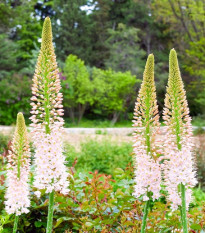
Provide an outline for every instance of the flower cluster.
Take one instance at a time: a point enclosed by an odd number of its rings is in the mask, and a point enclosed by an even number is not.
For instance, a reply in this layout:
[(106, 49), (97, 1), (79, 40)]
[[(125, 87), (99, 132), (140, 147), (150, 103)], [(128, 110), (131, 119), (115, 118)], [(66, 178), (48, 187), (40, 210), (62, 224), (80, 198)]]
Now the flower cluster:
[(37, 130), (45, 130), (46, 133), (50, 133), (49, 124), (55, 124), (59, 126), (59, 127), (63, 125), (64, 122), (62, 117), (63, 113), (63, 107), (62, 103), (63, 95), (59, 92), (61, 88), (59, 75), (59, 71), (57, 67), (56, 57), (54, 52), (54, 48), (52, 42), (52, 36), (51, 23), (49, 18), (47, 17), (44, 23), (42, 35), (42, 41), (41, 48), (36, 67), (35, 73), (33, 79), (32, 93), (33, 95), (31, 99), (33, 102), (31, 103), (32, 107), (32, 112), (31, 110), (32, 117), (30, 118), (34, 124), (30, 124)]
[[(58, 128), (58, 127), (51, 128), (51, 134), (45, 134), (44, 132), (40, 132), (35, 136), (35, 140), (34, 145), (36, 149), (35, 154), (36, 173), (36, 177), (34, 182), (34, 186), (39, 189), (45, 189), (48, 194), (54, 190), (59, 191), (63, 194), (67, 194), (69, 190), (68, 188), (69, 184), (68, 178), (68, 174), (65, 168), (65, 158), (62, 152), (62, 146), (61, 133)], [(41, 193), (37, 190), (36, 194), (38, 197)]]
[(20, 215), (23, 213), (28, 213), (29, 211), (28, 209), (30, 205), (29, 194), (29, 184), (28, 184), (30, 165), (30, 151), (26, 128), (24, 118), (22, 113), (18, 113), (17, 118), (17, 124), (13, 139), (11, 148), (9, 151), (7, 170), (7, 189), (5, 197), (6, 199), (5, 203), (7, 214), (11, 214), (15, 213), (16, 215)]
[(135, 175), (135, 184), (134, 191), (133, 195), (137, 198), (142, 195), (144, 200), (149, 200), (151, 191), (153, 194), (152, 199), (158, 199), (160, 196), (161, 172), (160, 159), (159, 155), (160, 153), (160, 143), (156, 138), (159, 131), (159, 119), (157, 103), (156, 98), (156, 90), (154, 82), (154, 57), (151, 53), (148, 58), (145, 68), (143, 80), (135, 106), (134, 115), (133, 126), (135, 127), (134, 140), (135, 168), (136, 166)]
[(191, 187), (195, 186), (197, 182), (195, 176), (195, 172), (193, 166), (193, 156), (192, 158), (193, 144), (191, 120), (189, 115), (189, 111), (186, 96), (178, 65), (177, 57), (176, 53), (173, 48), (170, 53), (170, 62), (169, 67), (170, 67), (168, 84), (167, 89), (165, 100), (165, 107), (163, 113), (163, 118), (167, 127), (167, 132), (164, 143), (164, 154), (165, 156), (164, 169), (165, 184), (169, 194), (168, 198), (172, 204), (172, 209), (175, 210), (181, 205), (180, 185), (183, 184), (186, 189), (186, 208), (188, 209), (189, 204), (191, 201)]
[[(50, 19), (47, 17), (44, 22), (42, 36), (42, 41), (41, 48), (37, 63), (33, 80), (32, 93), (33, 95), (31, 99), (33, 102), (31, 103), (32, 107), (32, 115), (31, 119), (33, 123), (31, 125), (33, 128), (33, 138), (36, 151), (35, 155), (36, 175), (34, 184), (37, 189), (46, 189), (46, 192), (50, 193), (54, 190), (65, 194), (69, 191), (68, 187), (69, 183), (67, 170), (65, 164), (65, 159), (62, 152), (62, 133), (64, 121), (62, 117), (63, 113), (63, 107), (62, 103), (63, 95), (59, 92), (61, 88), (58, 68), (52, 42), (52, 32)], [(40, 193), (38, 190), (37, 192), (38, 196)]]

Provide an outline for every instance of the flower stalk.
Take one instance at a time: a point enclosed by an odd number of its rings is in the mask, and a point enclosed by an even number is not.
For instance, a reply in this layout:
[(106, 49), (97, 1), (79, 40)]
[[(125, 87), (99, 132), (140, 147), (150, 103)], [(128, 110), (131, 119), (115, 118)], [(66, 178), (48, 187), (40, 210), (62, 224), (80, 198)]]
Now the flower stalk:
[(151, 198), (154, 200), (160, 198), (161, 168), (159, 162), (160, 162), (159, 153), (159, 144), (156, 139), (156, 136), (159, 130), (159, 121), (158, 108), (156, 98), (156, 90), (154, 80), (154, 58), (153, 54), (150, 54), (147, 60), (143, 77), (143, 81), (140, 88), (137, 100), (135, 105), (134, 114), (133, 126), (135, 127), (134, 138), (134, 142), (135, 166), (135, 181), (136, 185), (134, 187), (135, 191), (134, 191), (133, 195), (137, 198), (143, 195), (143, 199), (146, 203), (145, 202), (144, 212), (141, 229), (141, 232), (144, 233), (146, 228), (146, 223)]
[(192, 155), (193, 145), (192, 132), (191, 119), (189, 115), (189, 110), (183, 83), (181, 77), (176, 52), (173, 48), (170, 52), (169, 61), (169, 76), (166, 96), (165, 97), (165, 105), (163, 113), (163, 118), (167, 127), (167, 136), (164, 138), (166, 139), (164, 144), (165, 156), (164, 170), (165, 178), (165, 184), (169, 194), (168, 198), (171, 203), (171, 207), (173, 211), (180, 207), (182, 224), (184, 233), (188, 233), (186, 209), (187, 210), (192, 197), (192, 193), (191, 188), (194, 187), (197, 182), (195, 176), (195, 172), (193, 168), (193, 159)]
[(16, 128), (12, 142), (11, 148), (9, 151), (8, 161), (7, 168), (7, 182), (8, 186), (6, 192), (5, 199), (6, 197), (5, 205), (6, 205), (5, 209), (8, 214), (15, 214), (15, 217), (13, 231), (14, 233), (17, 231), (18, 225), (19, 216), (23, 213), (27, 213), (29, 212), (28, 208), (30, 207), (29, 192), (29, 185), (28, 183), (30, 167), (30, 151), (26, 127), (24, 117), (22, 113), (18, 113), (17, 118)]
[(14, 223), (13, 232), (14, 233), (18, 232), (17, 231), (18, 225), (19, 216), (15, 215)]
[[(65, 164), (65, 157), (63, 156), (62, 143), (62, 133), (64, 121), (61, 116), (63, 115), (63, 109), (62, 100), (63, 96), (60, 92), (61, 87), (60, 83), (59, 72), (57, 65), (56, 58), (52, 41), (52, 31), (50, 18), (48, 16), (44, 22), (43, 26), (41, 47), (39, 55), (33, 80), (32, 93), (33, 95), (31, 99), (32, 112), (32, 116), (30, 119), (32, 120), (34, 145), (36, 149), (35, 154), (36, 175), (34, 185), (39, 190), (45, 189), (49, 196), (49, 203), (46, 233), (51, 233), (52, 231), (53, 214), (54, 204), (54, 196), (56, 190), (63, 194), (67, 194), (69, 192), (68, 185), (69, 187), (68, 174)], [(40, 198), (41, 192), (37, 190), (36, 195)]]

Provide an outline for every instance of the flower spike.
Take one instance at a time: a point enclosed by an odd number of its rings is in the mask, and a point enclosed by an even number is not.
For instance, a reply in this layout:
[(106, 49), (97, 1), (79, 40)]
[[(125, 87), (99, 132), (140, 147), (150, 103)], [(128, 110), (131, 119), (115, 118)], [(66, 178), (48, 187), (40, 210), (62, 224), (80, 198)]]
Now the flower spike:
[(164, 148), (165, 159), (164, 166), (165, 184), (169, 194), (168, 199), (171, 203), (172, 210), (176, 210), (179, 206), (181, 208), (183, 229), (184, 233), (188, 232), (187, 228), (186, 209), (188, 209), (192, 194), (191, 188), (194, 187), (197, 182), (195, 177), (196, 173), (194, 170), (193, 165), (194, 164), (192, 155), (193, 147), (192, 128), (188, 105), (186, 98), (186, 94), (179, 69), (176, 51), (173, 48), (170, 52), (169, 63), (169, 76), (166, 96), (165, 97), (165, 105), (163, 113), (163, 118), (167, 127), (167, 136), (165, 137)]
[(148, 57), (143, 77), (143, 81), (135, 104), (133, 126), (135, 127), (134, 140), (135, 168), (135, 182), (134, 191), (133, 195), (138, 199), (143, 194), (143, 200), (147, 202), (145, 207), (141, 232), (145, 232), (146, 223), (146, 219), (148, 212), (149, 204), (151, 199), (155, 200), (160, 197), (161, 171), (159, 152), (160, 153), (159, 141), (156, 140), (156, 134), (158, 133), (160, 124), (159, 123), (159, 119), (157, 102), (156, 97), (156, 90), (154, 80), (154, 55), (150, 54)]
[[(68, 173), (65, 164), (65, 158), (63, 154), (62, 137), (62, 133), (64, 121), (62, 117), (63, 113), (63, 107), (62, 102), (63, 96), (60, 92), (61, 86), (60, 84), (59, 71), (57, 67), (56, 57), (54, 51), (54, 47), (52, 41), (52, 33), (51, 22), (48, 16), (46, 18), (43, 25), (41, 49), (39, 55), (33, 80), (32, 93), (32, 116), (30, 119), (32, 120), (34, 145), (36, 149), (35, 154), (36, 175), (34, 185), (39, 190), (45, 189), (47, 194), (49, 192), (49, 205), (47, 225), (47, 233), (51, 233), (52, 231), (53, 212), (54, 200), (54, 192), (58, 191), (66, 195), (69, 191), (68, 185), (69, 187)], [(36, 195), (40, 197), (41, 192), (37, 190)]]
[(7, 179), (8, 187), (6, 193), (6, 199), (5, 203), (6, 207), (7, 214), (16, 214), (16, 216), (20, 215), (23, 213), (28, 213), (29, 211), (28, 209), (30, 205), (29, 194), (29, 187), (28, 180), (30, 168), (30, 151), (26, 127), (24, 117), (22, 113), (18, 113), (17, 118), (17, 122), (15, 131), (14, 136), (12, 142), (11, 150), (9, 150), (8, 162), (7, 167)]
[(67, 194), (69, 190), (68, 188), (69, 182), (67, 181), (68, 175), (65, 165), (65, 159), (62, 153), (62, 127), (64, 122), (61, 116), (63, 115), (62, 102), (63, 95), (59, 92), (61, 88), (55, 53), (52, 41), (51, 21), (48, 16), (44, 22), (42, 36), (42, 41), (41, 48), (36, 67), (36, 69), (33, 80), (33, 85), (32, 89), (33, 97), (31, 98), (32, 102), (32, 114), (31, 120), (34, 122), (30, 125), (35, 129), (33, 130), (34, 136), (34, 144), (36, 148), (35, 158), (36, 170), (36, 176), (34, 184), (38, 189), (46, 189), (47, 194), (54, 190)]

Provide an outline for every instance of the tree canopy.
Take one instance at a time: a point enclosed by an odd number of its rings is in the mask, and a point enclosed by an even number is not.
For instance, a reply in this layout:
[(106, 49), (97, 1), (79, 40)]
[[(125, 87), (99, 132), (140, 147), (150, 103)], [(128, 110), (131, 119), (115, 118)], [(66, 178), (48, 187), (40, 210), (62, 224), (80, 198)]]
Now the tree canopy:
[[(101, 105), (94, 101), (92, 94), (95, 89), (90, 83), (94, 83), (93, 73), (99, 72), (95, 77), (102, 76), (102, 80), (109, 77), (120, 80), (124, 76), (128, 77), (135, 76), (142, 81), (142, 71), (148, 54), (154, 53), (156, 60), (155, 72), (157, 91), (159, 98), (159, 108), (162, 109), (168, 68), (168, 54), (170, 49), (174, 47), (178, 52), (182, 71), (187, 91), (187, 96), (192, 116), (205, 114), (205, 74), (204, 70), (205, 32), (205, 21), (204, 0), (182, 0), (116, 0), (112, 1), (108, 0), (33, 0), (29, 1), (23, 0), (1, 0), (0, 6), (0, 91), (5, 88), (3, 79), (13, 80), (17, 74), (22, 77), (26, 76), (31, 79), (34, 69), (36, 57), (40, 46), (41, 31), (43, 19), (47, 16), (51, 16), (55, 49), (62, 76), (66, 77), (67, 83), (63, 82), (65, 94), (65, 106), (70, 109), (72, 104), (78, 117), (81, 115), (79, 111), (84, 115), (95, 114), (97, 108)], [(76, 64), (81, 72), (77, 77), (79, 85), (73, 83)], [(108, 119), (110, 112), (105, 104), (101, 109), (106, 109)], [(134, 106), (131, 100), (126, 112)], [(71, 94), (75, 87), (79, 89), (75, 95)], [(116, 104), (113, 110), (113, 114), (119, 108)], [(134, 88), (135, 92), (139, 86), (136, 82)], [(120, 81), (115, 84), (120, 86)], [(67, 117), (70, 112), (66, 111)]]

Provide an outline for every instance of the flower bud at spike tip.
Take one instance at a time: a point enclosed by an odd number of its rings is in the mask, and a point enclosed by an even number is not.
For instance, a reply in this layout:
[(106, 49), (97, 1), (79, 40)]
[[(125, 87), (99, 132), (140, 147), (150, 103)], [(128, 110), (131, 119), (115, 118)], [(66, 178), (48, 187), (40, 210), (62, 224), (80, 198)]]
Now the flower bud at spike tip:
[(52, 49), (53, 49), (52, 36), (52, 30), (51, 21), (49, 17), (46, 17), (44, 21), (42, 35), (42, 37), (41, 50)]
[(8, 161), (7, 168), (7, 179), (8, 187), (6, 193), (6, 199), (5, 203), (6, 207), (7, 214), (14, 214), (19, 215), (23, 213), (28, 213), (28, 207), (30, 206), (28, 178), (30, 169), (30, 151), (26, 127), (24, 117), (22, 113), (18, 113), (17, 118), (17, 122), (11, 148), (9, 151)]

